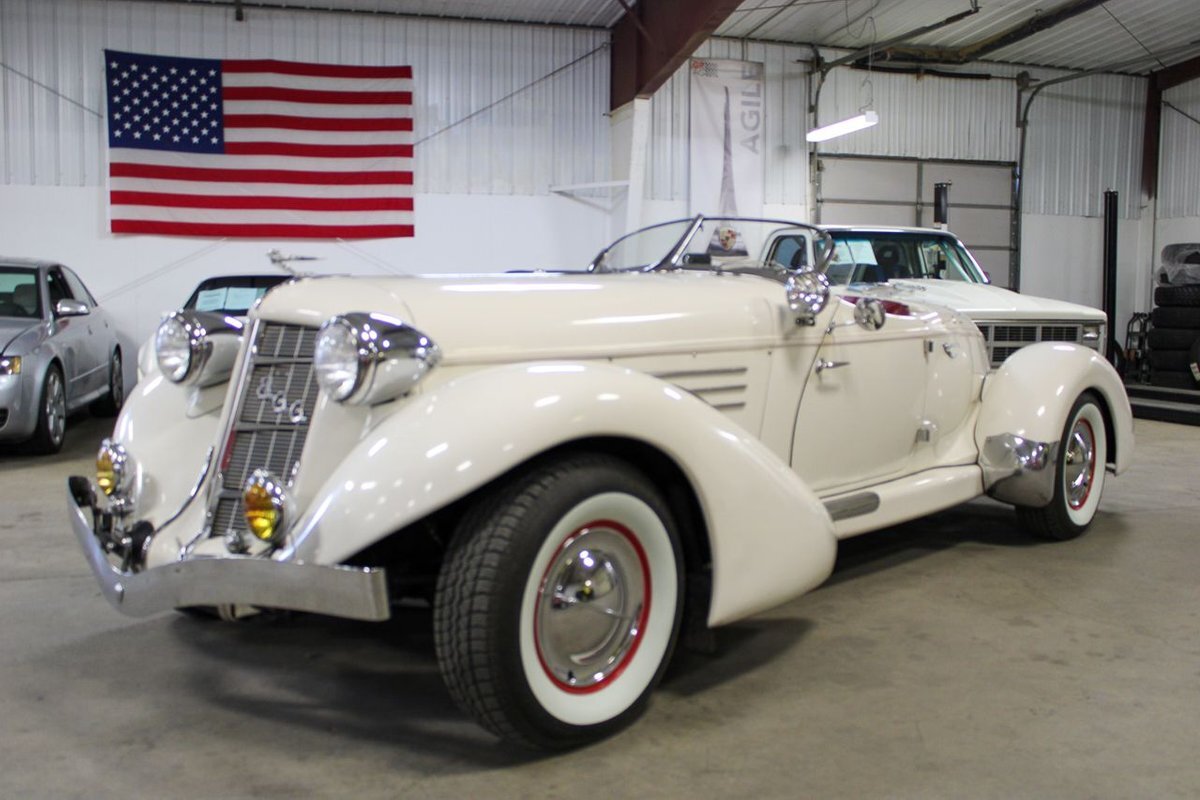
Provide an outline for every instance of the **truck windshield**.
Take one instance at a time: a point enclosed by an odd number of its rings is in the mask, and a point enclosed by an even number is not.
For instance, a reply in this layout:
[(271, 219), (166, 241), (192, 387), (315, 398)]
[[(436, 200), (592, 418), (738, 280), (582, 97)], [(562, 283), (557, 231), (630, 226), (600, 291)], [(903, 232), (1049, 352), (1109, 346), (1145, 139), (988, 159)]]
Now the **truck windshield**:
[(978, 283), (988, 283), (986, 276), (960, 242), (952, 236), (933, 233), (889, 231), (873, 232), (851, 231), (830, 231), (834, 245), (833, 256), (826, 274), (832, 284), (869, 283), (907, 279), (942, 279)]

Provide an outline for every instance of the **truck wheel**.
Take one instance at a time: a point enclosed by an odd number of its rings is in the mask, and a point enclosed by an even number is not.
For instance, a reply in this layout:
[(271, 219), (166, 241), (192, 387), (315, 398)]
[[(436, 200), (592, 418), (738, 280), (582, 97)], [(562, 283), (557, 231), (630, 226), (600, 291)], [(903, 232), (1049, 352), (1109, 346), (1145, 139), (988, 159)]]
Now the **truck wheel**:
[(49, 454), (60, 452), (65, 438), (66, 414), (65, 389), (62, 374), (57, 366), (51, 365), (46, 374), (38, 407), (38, 416), (33, 437), (29, 445), (33, 452)]
[(1077, 537), (1090, 525), (1099, 503), (1104, 481), (1107, 456), (1107, 436), (1103, 414), (1095, 395), (1085, 391), (1076, 401), (1069, 414), (1060, 443), (1055, 470), (1055, 486), (1054, 495), (1049, 505), (1039, 508), (1017, 506), (1018, 518), (1024, 527), (1036, 535), (1053, 540), (1065, 540)]
[(488, 730), (507, 740), (535, 749), (565, 749), (600, 739), (628, 725), (640, 714), (669, 661), (680, 627), (683, 590), (682, 555), (670, 511), (654, 485), (624, 461), (601, 454), (578, 454), (545, 461), (478, 500), (463, 517), (451, 542), (438, 580), (434, 606), (435, 645), (443, 676), (454, 701)]

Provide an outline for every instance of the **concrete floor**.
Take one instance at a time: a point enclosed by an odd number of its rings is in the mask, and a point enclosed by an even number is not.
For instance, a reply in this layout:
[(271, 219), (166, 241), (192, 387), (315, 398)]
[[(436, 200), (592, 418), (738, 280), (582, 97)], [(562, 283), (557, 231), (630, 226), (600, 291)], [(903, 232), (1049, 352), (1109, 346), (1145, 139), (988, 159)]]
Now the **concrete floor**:
[(720, 631), (718, 655), (681, 657), (644, 718), (624, 734), (580, 752), (542, 759), (510, 752), (455, 710), (438, 677), (425, 611), (381, 626), (307, 617), (281, 624), (219, 624), (172, 615), (141, 621), (124, 618), (103, 602), (65, 524), (64, 483), (68, 473), (90, 473), (92, 455), (109, 422), (84, 418), (70, 427), (66, 452), (47, 458), (0, 456), (0, 798), (227, 798), (622, 797), (1156, 798), (1200, 796), (1200, 502), (1200, 429), (1139, 420), (1137, 467), (1107, 485), (1099, 516), (1084, 539), (1060, 544), (1033, 542), (1017, 530), (1011, 511), (989, 500), (843, 544), (837, 572), (824, 587), (779, 609)]

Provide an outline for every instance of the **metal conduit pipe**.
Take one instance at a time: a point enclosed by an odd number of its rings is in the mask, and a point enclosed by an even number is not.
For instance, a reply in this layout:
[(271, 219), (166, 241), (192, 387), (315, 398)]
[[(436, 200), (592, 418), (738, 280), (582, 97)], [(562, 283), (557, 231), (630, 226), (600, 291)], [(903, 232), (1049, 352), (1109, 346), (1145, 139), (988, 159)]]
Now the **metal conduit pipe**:
[(1017, 257), (1010, 267), (1009, 286), (1014, 291), (1020, 291), (1020, 268), (1022, 241), (1022, 229), (1021, 216), (1023, 212), (1024, 172), (1030, 107), (1041, 91), (1051, 86), (1076, 80), (1096, 74), (1116, 72), (1141, 64), (1152, 58), (1168, 57), (1200, 46), (1200, 41), (1193, 41), (1186, 44), (1171, 48), (1156, 54), (1150, 54), (1116, 64), (1099, 67), (1028, 84), (1028, 72), (1018, 77), (1019, 91), (1029, 91), (1018, 120), (1020, 131), (1016, 182), (1017, 180), (1014, 237)]

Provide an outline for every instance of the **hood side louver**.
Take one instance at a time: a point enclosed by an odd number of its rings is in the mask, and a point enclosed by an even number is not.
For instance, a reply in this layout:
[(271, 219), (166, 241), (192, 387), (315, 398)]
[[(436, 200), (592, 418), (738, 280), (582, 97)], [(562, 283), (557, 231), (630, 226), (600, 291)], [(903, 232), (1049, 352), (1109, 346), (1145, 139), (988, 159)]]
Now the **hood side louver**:
[(735, 411), (745, 408), (748, 382), (748, 367), (723, 367), (721, 368), (703, 369), (654, 373), (656, 377), (696, 396), (716, 409), (723, 411)]

